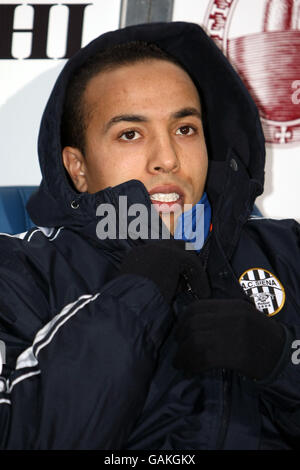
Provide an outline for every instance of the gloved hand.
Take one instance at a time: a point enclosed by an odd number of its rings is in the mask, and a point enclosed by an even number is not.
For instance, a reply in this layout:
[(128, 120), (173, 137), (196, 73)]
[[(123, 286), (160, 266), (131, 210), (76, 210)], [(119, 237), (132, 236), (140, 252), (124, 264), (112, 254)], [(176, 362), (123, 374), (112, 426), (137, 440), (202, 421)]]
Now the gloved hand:
[(152, 280), (157, 285), (167, 302), (170, 303), (174, 297), (181, 274), (185, 276), (194, 292), (200, 297), (209, 297), (210, 290), (206, 274), (202, 266), (200, 258), (192, 250), (185, 250), (185, 242), (180, 240), (171, 240), (161, 240), (136, 247), (127, 254), (122, 262), (119, 274), (135, 274), (140, 275)]
[(175, 337), (178, 343), (178, 350), (173, 364), (178, 369), (184, 370), (190, 376), (214, 368), (225, 368), (234, 370), (248, 378), (260, 380), (267, 378), (275, 368), (282, 354), (286, 336), (284, 328), (277, 320), (269, 318), (263, 313), (259, 311), (248, 300), (206, 299), (190, 305), (179, 321), (175, 333)]

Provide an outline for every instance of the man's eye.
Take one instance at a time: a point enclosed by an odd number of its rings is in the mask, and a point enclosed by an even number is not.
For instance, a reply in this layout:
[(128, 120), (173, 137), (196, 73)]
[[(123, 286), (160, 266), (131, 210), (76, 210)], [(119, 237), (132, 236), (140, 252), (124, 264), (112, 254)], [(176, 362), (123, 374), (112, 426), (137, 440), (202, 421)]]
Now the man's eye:
[(136, 140), (140, 135), (137, 131), (132, 130), (130, 131), (123, 132), (120, 136), (120, 139), (123, 140), (128, 141), (132, 140)]
[(193, 127), (189, 126), (181, 126), (181, 127), (177, 129), (176, 134), (179, 135), (192, 135), (195, 131), (195, 129)]

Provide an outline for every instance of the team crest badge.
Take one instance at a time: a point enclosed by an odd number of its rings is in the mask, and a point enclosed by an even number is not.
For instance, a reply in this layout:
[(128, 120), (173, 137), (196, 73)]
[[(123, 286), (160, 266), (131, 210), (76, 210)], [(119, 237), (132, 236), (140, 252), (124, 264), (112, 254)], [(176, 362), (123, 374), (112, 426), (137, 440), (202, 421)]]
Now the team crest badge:
[[(272, 145), (293, 144), (299, 144), (300, 140), (300, 24), (300, 0), (210, 0), (204, 21), (204, 26), (208, 34), (221, 49), (238, 72), (255, 101), (260, 113), (262, 125), (266, 141)], [(256, 11), (255, 16), (246, 14), (250, 9)], [(242, 24), (242, 28), (236, 26)]]
[(260, 268), (251, 268), (242, 274), (239, 279), (240, 284), (244, 291), (252, 300), (258, 310), (270, 316), (277, 314), (282, 308), (285, 302), (285, 292), (284, 288), (278, 279), (268, 270)]

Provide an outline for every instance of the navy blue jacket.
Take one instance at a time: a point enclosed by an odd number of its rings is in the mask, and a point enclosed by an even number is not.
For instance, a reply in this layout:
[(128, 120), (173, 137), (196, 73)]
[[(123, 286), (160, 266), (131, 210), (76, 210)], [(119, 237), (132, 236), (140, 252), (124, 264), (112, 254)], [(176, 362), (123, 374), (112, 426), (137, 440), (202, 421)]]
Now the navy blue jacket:
[[(263, 190), (265, 149), (263, 136), (257, 109), (242, 82), (217, 47), (196, 24), (175, 23), (134, 26), (103, 35), (78, 52), (67, 64), (56, 83), (43, 115), (39, 139), (39, 156), (43, 178), (39, 189), (29, 200), (28, 211), (36, 227), (18, 237), (0, 235), (0, 339), (6, 344), (6, 358), (0, 382), (0, 448), (5, 449), (217, 449), (287, 449), (300, 447), (300, 367), (295, 360), (295, 340), (300, 339), (300, 226), (293, 220), (274, 220), (250, 217), (255, 199)], [(174, 315), (153, 282), (142, 277), (130, 275), (116, 276), (124, 254), (142, 240), (99, 240), (96, 235), (96, 209), (101, 202), (117, 205), (118, 196), (127, 195), (129, 204), (138, 202), (150, 207), (149, 195), (141, 182), (135, 180), (91, 194), (76, 192), (64, 169), (61, 156), (60, 123), (66, 85), (74, 70), (96, 52), (108, 46), (136, 39), (151, 41), (177, 58), (189, 72), (199, 90), (204, 111), (204, 131), (209, 154), (209, 168), (206, 190), (212, 206), (212, 230), (206, 250), (207, 272), (214, 298), (251, 298), (259, 310), (273, 321), (283, 322), (288, 333), (282, 359), (271, 376), (263, 382), (256, 382), (226, 369), (214, 369), (189, 379), (171, 365), (177, 347), (173, 337)], [(176, 299), (174, 308), (178, 310), (189, 298), (183, 294)]]

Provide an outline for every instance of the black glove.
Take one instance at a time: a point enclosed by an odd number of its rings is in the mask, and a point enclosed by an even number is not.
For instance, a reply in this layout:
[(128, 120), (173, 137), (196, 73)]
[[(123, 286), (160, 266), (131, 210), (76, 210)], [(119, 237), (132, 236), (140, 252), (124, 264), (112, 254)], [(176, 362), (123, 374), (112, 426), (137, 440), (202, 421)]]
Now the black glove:
[(119, 274), (135, 274), (140, 275), (152, 280), (157, 285), (167, 302), (170, 303), (174, 297), (181, 274), (188, 281), (192, 289), (199, 297), (204, 298), (209, 296), (210, 290), (206, 274), (202, 266), (200, 258), (192, 250), (185, 250), (185, 242), (180, 240), (161, 240), (155, 242), (136, 247), (127, 254), (122, 263)]
[(181, 318), (175, 332), (175, 338), (179, 344), (177, 353), (173, 364), (178, 369), (184, 370), (190, 376), (214, 368), (225, 368), (234, 370), (248, 378), (260, 380), (267, 378), (276, 367), (283, 352), (286, 336), (284, 327), (274, 319), (269, 318), (263, 313), (259, 311), (247, 300), (208, 299), (192, 303)]

